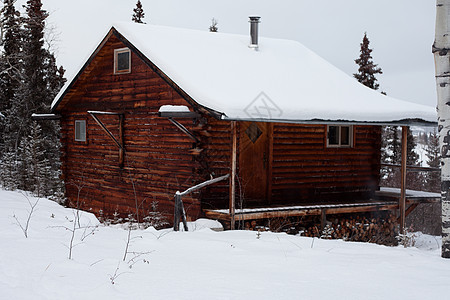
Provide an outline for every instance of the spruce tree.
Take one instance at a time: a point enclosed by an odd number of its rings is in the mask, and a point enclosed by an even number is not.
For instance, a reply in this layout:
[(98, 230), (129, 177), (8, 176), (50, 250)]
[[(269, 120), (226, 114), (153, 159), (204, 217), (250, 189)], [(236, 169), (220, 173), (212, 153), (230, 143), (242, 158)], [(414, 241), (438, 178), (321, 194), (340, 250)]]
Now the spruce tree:
[(0, 183), (3, 188), (9, 190), (14, 190), (18, 188), (18, 180), (19, 176), (18, 171), (17, 161), (15, 153), (12, 149), (5, 149), (4, 153), (1, 158), (0, 177)]
[(30, 135), (21, 141), (20, 170), (23, 177), (22, 186), (21, 188), (31, 191), (38, 196), (49, 196), (55, 192), (52, 178), (55, 174), (51, 169), (50, 161), (47, 157), (46, 148), (47, 146), (45, 142), (46, 138), (42, 134), (42, 130), (40, 125), (35, 121), (33, 120)]
[(390, 149), (391, 154), (391, 158), (390, 159), (392, 164), (401, 164), (401, 143), (399, 135), (399, 131), (397, 126), (390, 126), (389, 125), (388, 130), (392, 132), (392, 141), (390, 145), (389, 144), (388, 149)]
[(419, 155), (415, 152), (415, 148), (417, 145), (415, 138), (412, 133), (412, 132), (408, 126), (407, 133), (407, 165), (412, 166), (418, 166), (419, 164)]
[[(401, 164), (401, 142), (399, 136), (399, 131), (397, 126), (387, 126), (383, 128), (382, 137), (382, 144), (381, 159), (382, 163), (397, 165)], [(400, 172), (399, 168), (395, 167), (389, 167), (384, 169), (382, 175), (383, 175), (381, 185), (390, 187), (394, 187), (398, 186), (400, 178)]]
[[(417, 145), (416, 140), (412, 133), (409, 126), (407, 129), (407, 152), (406, 154), (407, 158), (406, 162), (407, 166), (420, 166), (419, 156), (416, 152), (415, 149)], [(421, 172), (413, 171), (409, 171), (411, 172), (407, 172), (406, 178), (407, 182), (407, 188), (417, 190), (423, 190), (425, 183), (426, 178), (425, 173)]]
[[(38, 125), (31, 120), (31, 114), (49, 112), (52, 101), (64, 83), (64, 69), (57, 67), (54, 55), (44, 48), (44, 37), (45, 23), (48, 13), (42, 9), (42, 2), (38, 0), (28, 0), (24, 6), (26, 14), (21, 20), (22, 24), (17, 41), (19, 41), (20, 81), (14, 93), (13, 100), (5, 111), (4, 137), (3, 146), (5, 150), (0, 159), (0, 169), (5, 169), (5, 173), (15, 178), (17, 188), (32, 191), (40, 195), (48, 195), (55, 192), (61, 193), (62, 184), (59, 178), (60, 173), (59, 130), (58, 124), (51, 121), (42, 122)], [(7, 91), (2, 87), (1, 92)]]
[(361, 44), (360, 55), (358, 59), (355, 59), (355, 63), (359, 66), (358, 72), (353, 75), (358, 81), (366, 86), (375, 90), (379, 89), (379, 84), (377, 84), (377, 80), (375, 76), (377, 74), (382, 74), (382, 70), (377, 65), (373, 63), (371, 53), (373, 50), (369, 48), (369, 40), (366, 33), (365, 33)]
[(141, 1), (139, 0), (138, 0), (136, 4), (136, 8), (133, 9), (132, 21), (138, 23), (146, 24), (145, 23), (144, 21), (143, 23), (143, 19), (145, 15), (142, 5)]
[(19, 12), (14, 7), (15, 0), (4, 0), (4, 5), (0, 13), (0, 20), (2, 27), (3, 38), (0, 42), (3, 50), (0, 56), (0, 142), (0, 159), (6, 151), (5, 141), (9, 139), (7, 135), (8, 113), (16, 96), (17, 91), (22, 81), (22, 66), (21, 61), (22, 39), (22, 19)]
[(20, 14), (14, 7), (15, 0), (4, 0), (4, 5), (1, 12), (0, 21), (2, 25), (3, 37), (1, 44), (3, 47), (3, 52), (0, 58), (0, 112), (5, 113), (6, 110), (10, 108), (17, 89), (20, 84), (21, 76), (20, 72), (21, 68), (20, 63), (21, 41), (22, 37), (21, 30), (21, 20)]
[[(427, 161), (428, 166), (434, 168), (440, 168), (440, 157), (439, 140), (439, 136), (435, 130), (433, 133), (431, 133), (428, 139), (429, 143), (426, 151)], [(434, 192), (440, 192), (440, 185), (441, 181), (440, 176), (440, 172), (436, 171), (432, 171), (427, 173), (427, 186), (429, 191)]]

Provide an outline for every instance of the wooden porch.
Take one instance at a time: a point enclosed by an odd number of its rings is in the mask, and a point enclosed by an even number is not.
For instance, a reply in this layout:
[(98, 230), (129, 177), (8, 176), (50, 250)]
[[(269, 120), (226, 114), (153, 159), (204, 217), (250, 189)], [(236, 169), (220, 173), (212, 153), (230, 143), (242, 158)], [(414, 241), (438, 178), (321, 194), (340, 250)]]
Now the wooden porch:
[[(204, 210), (206, 217), (226, 221), (230, 224), (230, 229), (234, 229), (236, 221), (240, 221), (271, 218), (304, 216), (313, 215), (321, 215), (323, 224), (327, 214), (357, 213), (379, 211), (394, 210), (398, 211), (398, 221), (400, 225), (400, 232), (404, 233), (406, 222), (406, 216), (410, 213), (421, 203), (440, 202), (440, 194), (409, 190), (406, 189), (407, 158), (407, 134), (408, 126), (402, 125), (400, 179), (400, 188), (380, 188), (371, 199), (352, 199), (348, 202), (344, 197), (331, 203), (322, 201), (314, 203), (309, 203), (298, 206), (263, 207), (247, 208), (237, 208), (236, 203), (237, 149), (237, 136), (236, 121), (231, 121), (231, 169), (229, 189), (229, 209)], [(255, 174), (261, 174), (266, 168), (266, 161), (265, 156), (258, 161), (263, 161), (264, 170), (259, 169), (254, 165), (248, 165), (243, 166), (242, 161), (252, 161), (258, 152), (256, 148), (250, 148), (249, 157), (244, 157), (241, 149), (240, 154), (240, 172), (241, 178), (246, 171)], [(266, 190), (266, 194), (251, 193), (263, 199), (272, 196), (272, 174), (268, 171), (268, 176), (262, 180), (257, 176), (253, 176), (255, 182), (250, 182), (250, 186), (254, 186), (257, 191)], [(268, 136), (270, 146), (268, 150), (268, 165), (270, 170), (273, 160), (273, 135)], [(315, 201), (312, 196), (311, 201)], [(259, 188), (262, 186), (267, 188)]]
[[(395, 211), (400, 210), (401, 194), (401, 189), (381, 187), (373, 199), (363, 200), (354, 202), (340, 203), (305, 204), (306, 205), (292, 206), (266, 207), (252, 208), (235, 209), (234, 216), (234, 221), (241, 221), (263, 219), (292, 217), (305, 216), (320, 215), (324, 218), (330, 214), (358, 213), (390, 210)], [(405, 216), (412, 212), (420, 203), (435, 203), (441, 201), (440, 194), (420, 191), (406, 190), (406, 205)], [(231, 222), (232, 218), (229, 209), (218, 209), (216, 210), (204, 210), (206, 217), (226, 222)]]

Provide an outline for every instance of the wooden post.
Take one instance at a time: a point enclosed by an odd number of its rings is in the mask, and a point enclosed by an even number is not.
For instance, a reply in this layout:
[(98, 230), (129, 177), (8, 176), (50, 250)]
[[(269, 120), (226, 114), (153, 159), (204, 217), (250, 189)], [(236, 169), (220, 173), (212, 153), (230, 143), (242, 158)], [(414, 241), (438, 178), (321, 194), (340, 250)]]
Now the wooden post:
[(406, 176), (407, 154), (407, 135), (408, 127), (406, 126), (402, 126), (402, 140), (401, 163), (401, 196), (399, 200), (400, 220), (400, 233), (404, 235), (406, 214), (405, 208), (406, 206)]
[(182, 195), (177, 192), (175, 195), (175, 200), (174, 198), (175, 203), (174, 210), (174, 231), (179, 231), (180, 216), (182, 220), (184, 227), (184, 231), (188, 231), (186, 216), (183, 203), (181, 197), (182, 199)]
[(267, 164), (268, 168), (267, 173), (268, 171), (267, 178), (267, 199), (269, 206), (272, 202), (272, 191), (273, 171), (273, 141), (274, 143), (273, 128), (274, 127), (273, 123), (269, 123), (267, 127), (268, 129), (268, 135), (269, 135), (268, 139), (269, 147), (268, 152), (269, 150), (268, 158), (268, 162)]
[(180, 214), (180, 210), (179, 203), (181, 202), (180, 199), (181, 196), (177, 193), (175, 196), (174, 203), (174, 228), (173, 226), (174, 231), (179, 231)]
[(208, 180), (189, 188), (183, 192), (177, 191), (174, 198), (174, 231), (179, 231), (179, 220), (181, 216), (185, 231), (189, 231), (188, 230), (186, 215), (182, 199), (183, 196), (193, 192), (204, 187), (218, 182), (229, 178), (229, 174)]
[(183, 202), (182, 202), (181, 198), (182, 196), (180, 194), (179, 199), (179, 203), (178, 208), (179, 206), (179, 212), (181, 215), (182, 220), (184, 229), (186, 231), (188, 231), (188, 229), (186, 215)]
[(325, 228), (326, 224), (326, 209), (322, 209), (321, 212), (321, 230), (322, 232)]
[(237, 145), (237, 134), (236, 121), (232, 121), (231, 124), (232, 151), (231, 154), (231, 172), (229, 188), (229, 203), (230, 225), (230, 229), (233, 230), (235, 229), (235, 187), (236, 167)]

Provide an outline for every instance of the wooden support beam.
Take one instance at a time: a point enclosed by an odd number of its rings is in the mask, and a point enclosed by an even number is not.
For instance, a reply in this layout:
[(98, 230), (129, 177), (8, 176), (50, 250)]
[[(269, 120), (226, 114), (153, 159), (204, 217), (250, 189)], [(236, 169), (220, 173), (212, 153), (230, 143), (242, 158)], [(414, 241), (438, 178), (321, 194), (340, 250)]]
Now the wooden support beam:
[(405, 214), (406, 218), (419, 204), (420, 203), (414, 203), (410, 205), (406, 211)]
[(230, 229), (233, 230), (235, 229), (235, 187), (236, 167), (237, 145), (237, 130), (236, 125), (237, 127), (236, 121), (231, 121), (231, 133), (232, 145), (231, 152), (232, 150), (231, 157), (231, 172), (229, 190), (229, 205), (230, 225)]
[(186, 231), (188, 231), (188, 229), (186, 215), (183, 202), (182, 203), (181, 197), (180, 195), (179, 200), (179, 207), (182, 220), (185, 232)]
[(405, 209), (406, 207), (406, 177), (407, 155), (407, 136), (408, 126), (402, 126), (402, 140), (401, 163), (401, 195), (399, 200), (400, 220), (400, 234), (404, 234), (405, 227), (406, 213)]
[[(388, 202), (385, 204), (370, 204), (362, 206), (346, 207), (317, 208), (301, 209), (294, 209), (254, 212), (236, 213), (239, 219), (243, 221), (261, 219), (280, 218), (304, 216), (309, 216), (313, 215), (318, 216), (322, 216), (323, 211), (326, 210), (326, 214), (334, 215), (332, 214), (354, 213), (378, 211), (392, 210), (396, 210), (399, 208), (397, 202)], [(231, 221), (230, 213), (219, 212), (212, 210), (205, 210), (205, 215), (210, 218), (227, 221)]]
[[(410, 205), (405, 211), (405, 218), (420, 204), (418, 203), (414, 203)], [(397, 217), (397, 221), (400, 225), (401, 221), (400, 216), (398, 219)]]
[(174, 219), (173, 230), (175, 231), (179, 231), (179, 226), (180, 216), (179, 211), (180, 213), (179, 206), (179, 197), (182, 197), (178, 194), (176, 194), (174, 200)]
[(174, 231), (179, 231), (179, 227), (180, 219), (181, 217), (184, 226), (184, 230), (188, 232), (187, 222), (183, 203), (181, 199), (181, 194), (177, 193), (175, 194), (174, 205), (174, 228), (173, 226)]
[(195, 142), (198, 143), (199, 141), (200, 140), (185, 127), (180, 123), (174, 119), (170, 117), (169, 116), (168, 120), (175, 125), (178, 129), (184, 133)]
[(322, 209), (321, 214), (321, 230), (323, 231), (326, 225), (326, 209)]
[[(119, 167), (123, 169), (124, 163), (124, 156), (125, 152), (124, 145), (124, 136), (123, 132), (124, 124), (124, 114), (122, 113), (109, 112), (97, 111), (88, 111), (88, 112), (96, 122), (104, 131), (115, 143), (118, 146), (119, 150)], [(119, 121), (119, 135), (118, 139), (116, 139), (109, 129), (108, 130), (101, 120), (96, 116), (97, 114), (102, 115), (118, 115)]]
[(124, 148), (122, 146), (113, 135), (106, 127), (101, 121), (95, 114), (97, 112), (88, 112), (93, 118), (97, 123), (105, 132), (115, 143), (119, 148)]
[(268, 129), (268, 141), (269, 145), (268, 150), (268, 168), (267, 173), (268, 171), (267, 178), (267, 200), (270, 205), (272, 202), (272, 191), (273, 171), (273, 145), (274, 141), (273, 128), (273, 123), (269, 123), (267, 127)]

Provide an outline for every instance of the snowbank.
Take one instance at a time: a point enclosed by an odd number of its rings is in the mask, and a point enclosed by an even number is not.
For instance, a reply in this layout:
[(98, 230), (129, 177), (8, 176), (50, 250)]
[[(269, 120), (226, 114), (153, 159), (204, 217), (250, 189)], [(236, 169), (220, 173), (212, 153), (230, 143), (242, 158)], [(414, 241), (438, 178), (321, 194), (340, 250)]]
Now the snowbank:
[[(188, 226), (196, 231), (177, 232), (167, 229), (158, 231), (153, 228), (132, 231), (127, 257), (122, 261), (129, 232), (118, 226), (102, 226), (91, 213), (81, 212), (79, 224), (74, 210), (64, 208), (49, 200), (40, 199), (30, 220), (27, 239), (17, 223), (25, 224), (30, 208), (27, 197), (33, 205), (37, 199), (17, 192), (0, 191), (0, 290), (4, 299), (253, 299), (348, 299), (356, 298), (373, 299), (438, 299), (447, 294), (450, 280), (450, 260), (440, 259), (439, 238), (419, 234), (416, 239), (417, 248), (389, 247), (369, 244), (322, 240), (264, 232), (259, 236), (253, 231), (235, 231), (215, 232), (207, 228), (219, 226), (214, 220), (197, 220)], [(74, 236), (73, 259), (69, 261), (68, 254), (74, 220), (77, 229)]]

